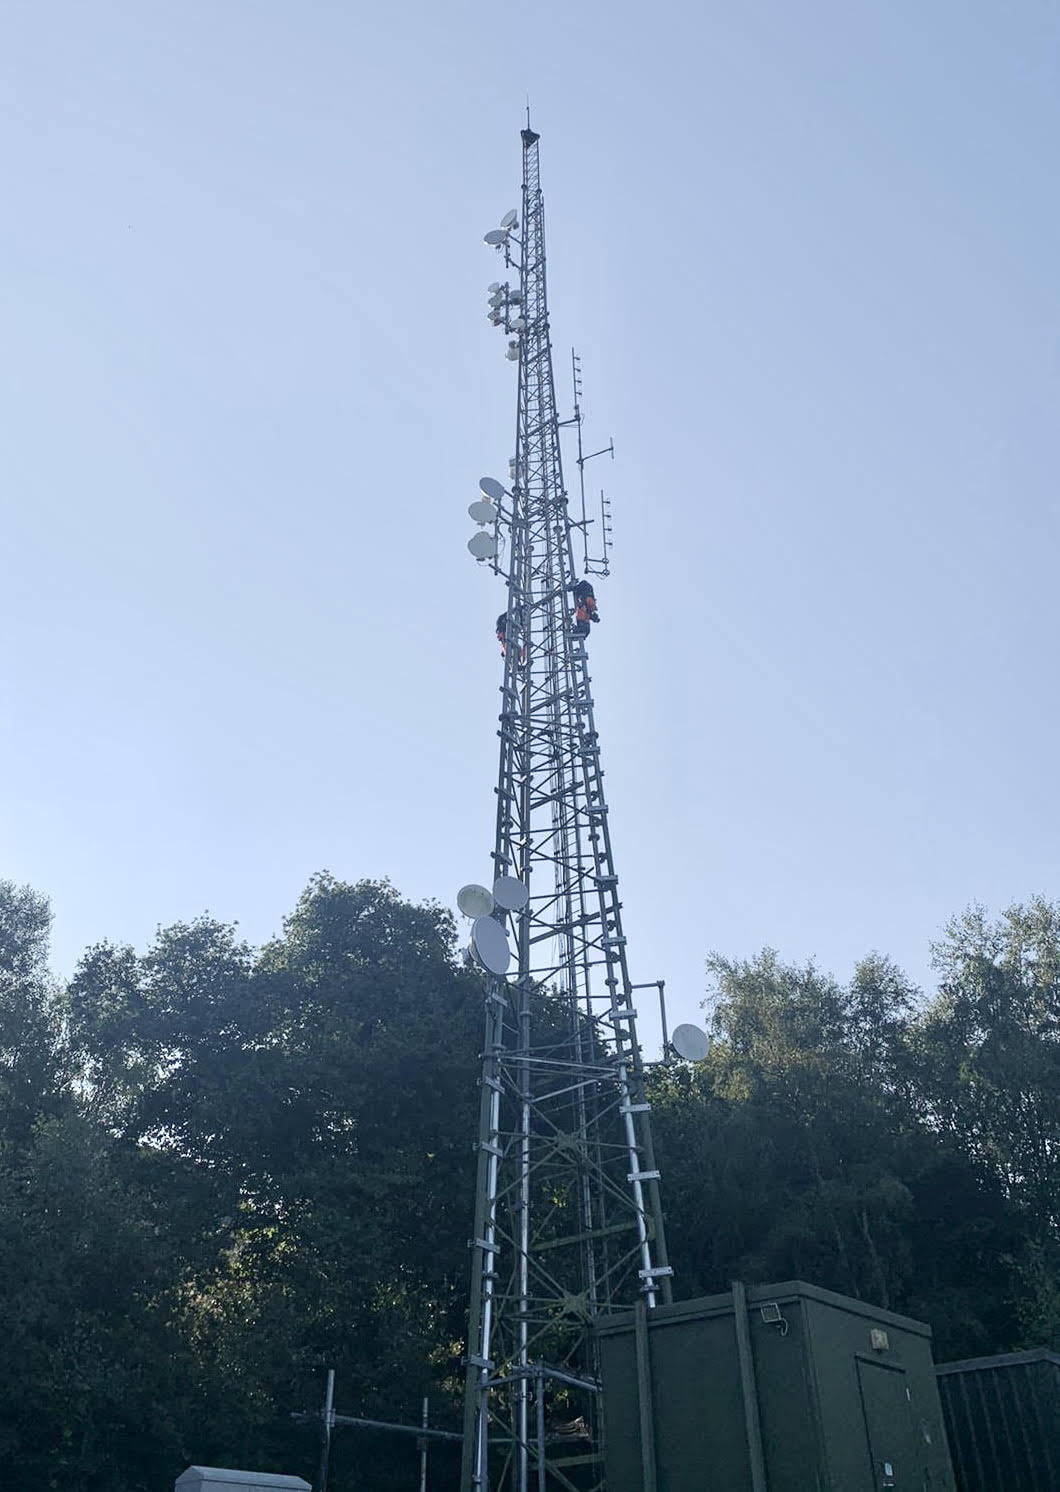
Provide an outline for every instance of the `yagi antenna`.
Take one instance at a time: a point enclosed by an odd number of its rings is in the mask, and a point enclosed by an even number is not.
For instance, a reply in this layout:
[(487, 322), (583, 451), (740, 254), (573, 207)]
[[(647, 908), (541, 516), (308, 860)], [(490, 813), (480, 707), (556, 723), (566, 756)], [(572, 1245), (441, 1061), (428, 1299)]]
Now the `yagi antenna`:
[(572, 347), (572, 371), (574, 394), (574, 414), (572, 420), (563, 422), (576, 427), (581, 519), (579, 523), (583, 542), (583, 565), (586, 574), (593, 573), (608, 576), (612, 531), (610, 501), (600, 489), (600, 520), (601, 552), (599, 558), (589, 556), (589, 527), (597, 519), (588, 517), (586, 500), (585, 465), (596, 457), (608, 454), (614, 459), (613, 437), (608, 446), (588, 454), (584, 454), (582, 429), (584, 417), (581, 407), (581, 400), (583, 389), (580, 359)]

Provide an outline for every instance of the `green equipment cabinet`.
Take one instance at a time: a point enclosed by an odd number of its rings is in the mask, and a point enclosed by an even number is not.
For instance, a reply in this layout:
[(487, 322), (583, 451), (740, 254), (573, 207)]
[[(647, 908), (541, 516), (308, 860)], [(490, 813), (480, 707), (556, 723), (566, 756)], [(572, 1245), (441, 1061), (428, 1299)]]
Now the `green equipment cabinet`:
[(730, 1293), (610, 1317), (598, 1329), (603, 1394), (604, 1448), (608, 1492), (884, 1492), (956, 1492), (932, 1362), (930, 1329), (922, 1323), (798, 1281), (746, 1288), (737, 1281)]

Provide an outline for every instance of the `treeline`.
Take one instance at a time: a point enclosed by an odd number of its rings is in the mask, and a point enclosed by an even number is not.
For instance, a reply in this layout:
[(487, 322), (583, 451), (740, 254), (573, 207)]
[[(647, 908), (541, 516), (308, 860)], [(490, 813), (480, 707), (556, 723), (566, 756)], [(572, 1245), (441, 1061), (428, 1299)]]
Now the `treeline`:
[[(441, 908), (408, 904), (386, 883), (343, 884), (323, 876), (312, 881), (275, 942), (251, 950), (230, 927), (206, 918), (162, 930), (146, 955), (104, 943), (87, 951), (69, 985), (58, 987), (47, 974), (48, 904), (35, 893), (0, 883), (0, 1479), (87, 1492), (164, 1492), (189, 1461), (316, 1474), (317, 1440), (290, 1413), (320, 1407), (324, 1367), (337, 1368), (340, 1412), (408, 1422), (429, 1395), (436, 1423), (457, 1426), (481, 1038), (481, 983), (456, 957), (456, 928)], [(940, 1360), (1060, 1341), (1060, 908), (1038, 900), (993, 922), (973, 911), (948, 928), (937, 950), (938, 991), (924, 999), (885, 958), (866, 959), (847, 985), (765, 953), (750, 962), (710, 961), (711, 1050), (704, 1064), (656, 1069), (651, 1087), (671, 1249), (682, 1297), (727, 1288), (729, 1281), (800, 1277), (931, 1321)], [(415, 1446), (345, 1430), (334, 1440), (333, 1492), (416, 1486)]]

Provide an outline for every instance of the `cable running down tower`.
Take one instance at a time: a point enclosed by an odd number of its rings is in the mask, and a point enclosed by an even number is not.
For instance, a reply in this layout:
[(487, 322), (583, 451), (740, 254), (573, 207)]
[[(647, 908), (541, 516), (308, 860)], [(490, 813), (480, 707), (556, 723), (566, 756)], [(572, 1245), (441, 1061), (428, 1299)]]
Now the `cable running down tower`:
[(585, 576), (607, 572), (608, 509), (601, 509), (600, 552), (591, 559), (581, 443), (580, 370), (575, 362), (581, 508), (572, 516), (563, 478), (547, 306), (543, 203), (539, 177), (539, 135), (522, 130), (522, 207), (486, 236), (511, 275), (490, 287), (490, 320), (508, 334), (507, 356), (518, 368), (516, 452), (506, 485), (487, 477), (469, 511), (480, 527), (467, 547), (507, 583), (507, 605), (497, 624), (504, 660), (492, 889), (468, 885), (459, 896), (460, 908), (473, 917), (472, 950), (487, 973), (461, 1492), (581, 1492), (603, 1486), (593, 1325), (598, 1316), (642, 1302), (649, 1308), (671, 1296), (654, 1154), (585, 644), (594, 607), (571, 614), (586, 593)]

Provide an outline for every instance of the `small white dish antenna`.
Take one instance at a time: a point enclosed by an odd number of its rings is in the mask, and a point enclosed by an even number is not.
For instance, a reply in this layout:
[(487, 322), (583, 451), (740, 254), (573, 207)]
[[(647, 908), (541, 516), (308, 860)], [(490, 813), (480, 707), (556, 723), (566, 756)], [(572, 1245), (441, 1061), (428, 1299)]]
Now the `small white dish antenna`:
[(468, 508), (469, 515), (477, 524), (486, 525), (494, 522), (497, 516), (497, 511), (489, 501), (480, 500), (471, 503)]
[(514, 341), (510, 342), (505, 355), (508, 360), (515, 361), (519, 360), (520, 355), (518, 341)]
[(517, 211), (513, 209), (506, 214), (501, 220), (500, 228), (507, 230), (511, 230), (517, 225), (518, 219)]
[(471, 537), (467, 544), (468, 551), (478, 560), (482, 560), (494, 557), (498, 551), (495, 538), (484, 530), (480, 530)]
[(476, 883), (469, 883), (461, 888), (457, 895), (457, 905), (461, 913), (473, 919), (489, 916), (494, 907), (494, 899), (490, 891), (485, 887)]
[(501, 290), (501, 286), (500, 282), (491, 282), (487, 288), (489, 294), (493, 295)]
[(525, 327), (525, 320), (522, 316), (518, 316), (513, 323), (513, 328), (517, 331), (522, 331)]
[(522, 299), (520, 290), (510, 290), (508, 298), (513, 305), (519, 305)]
[(499, 229), (492, 229), (484, 235), (484, 241), (487, 245), (499, 248), (503, 246), (507, 241), (508, 235), (506, 231)]
[(490, 500), (499, 503), (504, 496), (504, 489), (501, 483), (492, 477), (487, 476), (479, 478), (479, 490)]
[(671, 1035), (671, 1045), (678, 1056), (687, 1061), (696, 1062), (701, 1061), (708, 1055), (709, 1043), (706, 1033), (697, 1026), (690, 1024), (681, 1024), (676, 1027)]
[(511, 954), (506, 933), (500, 923), (488, 915), (476, 919), (472, 926), (471, 944), (478, 961), (490, 972), (502, 976), (506, 973), (511, 961)]
[(497, 905), (506, 910), (521, 911), (529, 902), (529, 890), (523, 882), (512, 876), (501, 876), (495, 880), (493, 888), (493, 897)]

